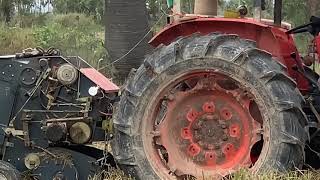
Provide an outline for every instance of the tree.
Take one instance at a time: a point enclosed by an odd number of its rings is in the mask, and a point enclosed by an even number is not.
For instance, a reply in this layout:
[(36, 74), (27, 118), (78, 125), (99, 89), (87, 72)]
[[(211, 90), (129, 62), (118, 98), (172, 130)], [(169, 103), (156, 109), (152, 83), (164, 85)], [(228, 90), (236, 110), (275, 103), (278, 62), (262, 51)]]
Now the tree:
[(13, 15), (14, 8), (14, 4), (13, 1), (9, 0), (0, 0), (0, 14), (2, 18), (3, 18), (6, 23), (9, 23)]
[(319, 12), (319, 3), (318, 1), (320, 0), (307, 0), (307, 6), (309, 10), (308, 12), (310, 12), (310, 16), (313, 15), (317, 15)]
[(94, 16), (96, 20), (100, 21), (102, 18), (104, 14), (104, 0), (54, 0), (52, 3), (54, 10), (55, 13), (61, 13), (65, 14), (70, 13), (81, 13)]
[[(112, 61), (122, 58), (117, 62), (115, 63), (115, 67), (118, 72), (119, 81), (123, 81), (132, 68), (136, 68), (140, 66), (144, 59), (144, 56), (149, 52), (150, 48), (147, 42), (151, 38), (151, 34), (148, 35), (147, 38), (143, 39), (149, 30), (148, 17), (146, 5), (146, 0), (105, 0), (106, 6), (106, 30), (105, 37), (106, 47), (108, 51)], [(132, 51), (130, 51), (142, 39), (144, 40)]]

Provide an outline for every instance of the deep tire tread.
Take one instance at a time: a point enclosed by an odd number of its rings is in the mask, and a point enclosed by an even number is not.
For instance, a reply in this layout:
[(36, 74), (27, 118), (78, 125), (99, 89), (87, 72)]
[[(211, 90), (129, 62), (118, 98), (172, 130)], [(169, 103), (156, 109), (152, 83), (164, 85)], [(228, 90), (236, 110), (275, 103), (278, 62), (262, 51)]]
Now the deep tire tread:
[[(272, 121), (272, 126), (281, 129), (280, 137), (271, 140), (275, 141), (269, 143), (273, 146), (280, 146), (273, 152), (269, 152), (276, 157), (271, 160), (266, 160), (265, 166), (263, 171), (274, 170), (283, 171), (301, 167), (304, 161), (304, 147), (307, 137), (304, 128), (307, 121), (306, 117), (300, 105), (303, 103), (303, 98), (297, 89), (297, 85), (291, 78), (286, 75), (286, 68), (280, 63), (275, 60), (270, 53), (256, 48), (256, 43), (250, 40), (242, 39), (236, 35), (230, 35), (218, 33), (212, 33), (204, 36), (197, 34), (187, 37), (178, 38), (176, 41), (167, 46), (162, 45), (155, 50), (153, 54), (148, 56), (145, 61), (143, 66), (138, 69), (134, 77), (129, 78), (118, 108), (119, 109), (114, 118), (115, 134), (116, 137), (113, 143), (115, 157), (125, 170), (140, 179), (154, 179), (156, 176), (151, 167), (147, 167), (147, 163), (140, 160), (143, 153), (140, 146), (142, 142), (135, 142), (136, 138), (139, 134), (136, 129), (137, 125), (133, 118), (138, 101), (153, 80), (156, 76), (175, 64), (193, 59), (206, 60), (209, 58), (217, 58), (226, 61), (232, 62), (242, 68), (246, 69), (257, 76), (273, 98), (274, 106), (274, 117), (281, 117), (285, 120), (281, 123)], [(271, 134), (276, 133), (271, 130)]]

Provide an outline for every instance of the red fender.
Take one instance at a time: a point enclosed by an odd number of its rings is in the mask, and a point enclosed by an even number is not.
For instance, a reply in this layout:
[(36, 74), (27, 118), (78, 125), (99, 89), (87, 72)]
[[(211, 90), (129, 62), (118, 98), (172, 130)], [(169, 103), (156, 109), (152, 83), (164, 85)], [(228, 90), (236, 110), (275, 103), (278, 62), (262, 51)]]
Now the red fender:
[(265, 50), (273, 55), (282, 64), (287, 67), (289, 76), (296, 81), (299, 89), (303, 92), (307, 92), (310, 86), (307, 80), (299, 73), (293, 70), (294, 66), (304, 67), (299, 55), (298, 63), (290, 56), (293, 53), (299, 54), (294, 42), (292, 35), (287, 34), (286, 29), (265, 24), (249, 19), (243, 18), (239, 19), (219, 18), (210, 18), (196, 17), (189, 20), (180, 22), (176, 22), (167, 26), (154, 37), (153, 37), (149, 43), (155, 47), (161, 44), (167, 45), (174, 41), (178, 37), (188, 36), (194, 33), (199, 33), (205, 35), (214, 32), (218, 32), (230, 34), (236, 34), (243, 38), (252, 40), (257, 42), (258, 48)]

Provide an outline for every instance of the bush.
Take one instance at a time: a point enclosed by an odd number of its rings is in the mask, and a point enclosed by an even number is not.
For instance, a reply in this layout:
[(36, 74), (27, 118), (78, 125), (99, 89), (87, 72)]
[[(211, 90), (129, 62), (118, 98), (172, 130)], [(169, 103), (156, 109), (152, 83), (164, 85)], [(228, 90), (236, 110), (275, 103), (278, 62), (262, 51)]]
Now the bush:
[(34, 38), (32, 29), (25, 29), (13, 27), (8, 27), (4, 25), (0, 25), (0, 55), (13, 54), (17, 52), (21, 52), (22, 49), (25, 49), (29, 47), (34, 47), (36, 46), (36, 42)]
[[(0, 54), (10, 54), (20, 52), (26, 48), (39, 46), (45, 49), (52, 47), (60, 49), (64, 56), (79, 56), (86, 60), (96, 68), (97, 62), (100, 58), (105, 58), (107, 53), (104, 48), (104, 28), (100, 25), (96, 24), (93, 17), (80, 14), (54, 15), (48, 15), (45, 16), (45, 20), (41, 19), (41, 23), (24, 28), (10, 27), (3, 25), (0, 26)], [(36, 18), (34, 18), (33, 21), (34, 23)]]

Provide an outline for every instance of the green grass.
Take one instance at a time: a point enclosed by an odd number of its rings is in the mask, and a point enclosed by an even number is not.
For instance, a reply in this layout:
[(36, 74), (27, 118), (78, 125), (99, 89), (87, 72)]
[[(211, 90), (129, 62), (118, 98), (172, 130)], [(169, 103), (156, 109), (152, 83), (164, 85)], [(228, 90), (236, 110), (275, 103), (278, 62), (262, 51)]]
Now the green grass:
[(24, 49), (39, 46), (46, 49), (52, 47), (58, 48), (65, 55), (79, 56), (86, 60), (96, 68), (99, 59), (106, 59), (107, 52), (104, 47), (104, 27), (101, 25), (96, 23), (92, 17), (79, 14), (53, 15), (46, 15), (30, 17), (27, 20), (20, 16), (20, 19), (16, 19), (9, 25), (0, 24), (0, 55), (14, 54), (15, 53), (20, 52)]
[[(315, 170), (311, 170), (307, 171), (298, 170), (282, 174), (270, 172), (271, 173), (259, 174), (260, 175), (250, 173), (248, 170), (240, 170), (240, 171), (234, 174), (229, 178), (225, 178), (222, 180), (320, 180), (320, 172)], [(105, 180), (133, 180), (134, 178), (129, 177), (124, 174), (124, 172), (119, 169), (112, 169), (112, 168), (108, 171), (102, 171), (102, 172), (95, 175), (96, 176), (89, 177), (89, 180), (97, 180), (102, 178), (100, 177), (105, 177)], [(198, 180), (215, 180), (215, 178), (209, 177), (204, 177), (200, 179)], [(189, 178), (185, 180), (194, 180), (193, 178)]]
[(235, 174), (232, 179), (235, 180), (320, 180), (320, 176), (319, 172), (315, 171), (302, 171), (298, 170), (296, 171), (284, 174), (272, 173), (268, 173), (260, 175), (258, 175), (252, 174), (247, 171), (241, 171)]
[(104, 180), (133, 180), (133, 179), (125, 175), (121, 170), (117, 169), (113, 169), (109, 171), (103, 171), (93, 176), (88, 178), (88, 180), (101, 180), (104, 176)]
[[(316, 171), (301, 171), (299, 170), (292, 172), (284, 174), (272, 173), (268, 173), (260, 175), (255, 175), (248, 172), (248, 171), (243, 170), (233, 175), (233, 177), (229, 178), (225, 178), (225, 180), (320, 180), (320, 173)], [(102, 177), (102, 174), (105, 178), (105, 180), (133, 180), (133, 178), (131, 178), (125, 175), (121, 170), (114, 169), (110, 171), (104, 171), (100, 173), (95, 176), (89, 178), (89, 180), (97, 180)], [(201, 180), (216, 180), (213, 178), (209, 177), (205, 177), (200, 179)], [(192, 180), (191, 178), (187, 180)]]

